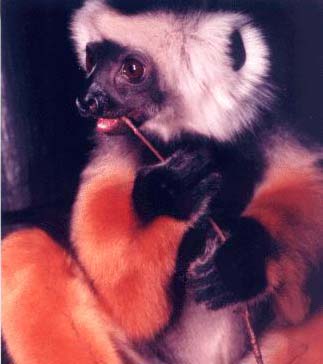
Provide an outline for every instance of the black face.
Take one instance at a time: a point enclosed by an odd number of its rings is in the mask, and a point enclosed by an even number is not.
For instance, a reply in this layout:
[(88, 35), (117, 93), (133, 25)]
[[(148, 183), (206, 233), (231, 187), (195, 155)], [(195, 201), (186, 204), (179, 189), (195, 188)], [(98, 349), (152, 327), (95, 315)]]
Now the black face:
[(126, 116), (132, 119), (138, 126), (158, 112), (163, 101), (163, 95), (160, 91), (158, 85), (156, 70), (151, 60), (145, 55), (138, 52), (130, 51), (126, 48), (112, 42), (105, 42), (99, 43), (88, 43), (86, 50), (86, 59), (87, 85), (85, 93), (77, 99), (77, 104), (80, 114), (85, 117), (100, 118), (111, 120)]

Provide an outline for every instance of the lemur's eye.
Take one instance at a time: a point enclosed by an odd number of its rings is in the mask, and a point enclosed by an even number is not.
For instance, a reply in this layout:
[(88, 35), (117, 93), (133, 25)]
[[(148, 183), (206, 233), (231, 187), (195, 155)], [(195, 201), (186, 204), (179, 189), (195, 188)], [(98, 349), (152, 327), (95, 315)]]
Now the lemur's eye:
[(131, 58), (127, 58), (124, 62), (121, 69), (121, 73), (129, 82), (134, 83), (138, 83), (142, 80), (144, 75), (145, 69), (144, 65), (139, 61), (137, 59)]
[(86, 71), (89, 75), (93, 69), (96, 63), (96, 59), (95, 54), (91, 48), (87, 46), (86, 51), (86, 58), (85, 65)]

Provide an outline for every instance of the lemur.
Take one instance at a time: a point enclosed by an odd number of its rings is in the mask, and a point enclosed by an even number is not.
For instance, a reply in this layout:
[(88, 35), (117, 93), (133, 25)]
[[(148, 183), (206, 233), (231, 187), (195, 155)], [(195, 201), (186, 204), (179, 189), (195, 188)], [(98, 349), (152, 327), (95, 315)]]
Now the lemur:
[[(91, 287), (86, 292), (91, 298), (79, 299), (80, 292), (72, 292), (68, 312), (80, 306), (78, 319), (72, 325), (79, 335), (84, 325), (94, 335), (99, 332), (98, 342), (85, 340), (103, 362), (119, 363), (136, 361), (119, 341), (130, 342), (139, 356), (138, 362), (184, 364), (203, 363), (251, 363), (247, 337), (241, 315), (235, 313), (245, 302), (249, 302), (259, 334), (264, 336), (262, 346), (266, 363), (285, 363), (292, 357), (283, 327), (296, 327), (309, 317), (311, 298), (306, 289), (309, 279), (322, 265), (323, 203), (322, 147), (304, 144), (280, 110), (278, 92), (272, 76), (273, 55), (261, 29), (250, 16), (242, 12), (213, 8), (209, 11), (194, 1), (192, 7), (180, 1), (171, 5), (166, 1), (152, 2), (140, 1), (135, 7), (133, 2), (93, 0), (86, 2), (72, 17), (71, 30), (79, 60), (86, 73), (87, 87), (77, 102), (80, 114), (98, 120), (97, 144), (90, 161), (83, 173), (71, 220), (71, 238), (76, 254), (76, 276)], [(123, 116), (129, 117), (139, 130), (150, 139), (167, 159), (158, 163), (147, 149), (124, 127)], [(210, 223), (210, 217), (225, 231), (227, 240), (223, 245)], [(121, 331), (123, 337), (103, 350), (102, 343), (107, 337)], [(272, 339), (277, 332), (288, 344), (276, 353)], [(36, 230), (34, 239), (29, 231), (28, 241), (45, 241), (49, 238)], [(4, 330), (10, 348), (10, 320), (6, 317)], [(322, 335), (319, 315), (313, 326), (317, 336)], [(82, 323), (88, 309), (94, 324)], [(11, 242), (13, 261), (17, 255), (15, 244)], [(48, 251), (53, 250), (52, 243), (44, 242)], [(99, 299), (99, 305), (92, 303), (93, 295)], [(12, 240), (25, 240), (18, 234)]]

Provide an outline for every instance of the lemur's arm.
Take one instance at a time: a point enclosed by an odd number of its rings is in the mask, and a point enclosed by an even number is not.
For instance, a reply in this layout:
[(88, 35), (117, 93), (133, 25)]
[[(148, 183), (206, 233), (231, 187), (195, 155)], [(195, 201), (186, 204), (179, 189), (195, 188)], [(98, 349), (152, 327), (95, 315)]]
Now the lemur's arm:
[(269, 157), (269, 167), (263, 180), (256, 190), (253, 198), (242, 215), (256, 220), (265, 228), (275, 242), (278, 254), (266, 260), (267, 291), (275, 293), (276, 312), (280, 314), (281, 318), (294, 323), (302, 320), (308, 311), (311, 299), (305, 292), (306, 284), (310, 273), (323, 263), (323, 171), (320, 165), (322, 153), (315, 153), (302, 148), (298, 145), (291, 144), (289, 148), (277, 144), (271, 151), (271, 157)]
[(195, 149), (187, 148), (179, 149), (164, 162), (144, 167), (140, 169), (136, 176), (134, 184), (132, 196), (133, 204), (136, 214), (142, 221), (148, 222), (159, 216), (172, 216), (179, 220), (187, 220), (192, 219), (192, 214), (201, 215), (207, 211), (200, 211), (201, 205), (205, 204), (205, 209), (208, 209), (212, 199), (216, 195), (220, 189), (222, 180), (221, 175), (215, 167), (212, 157), (212, 151), (206, 148)]
[[(317, 164), (319, 156), (295, 144), (283, 148), (277, 143), (269, 152), (268, 167), (240, 216), (229, 229), (229, 237), (226, 243), (197, 268), (191, 282), (196, 290), (196, 299), (200, 302), (205, 302), (208, 307), (215, 309), (226, 305), (260, 297), (267, 293), (273, 293), (278, 316), (287, 321), (294, 322), (302, 320), (308, 311), (310, 300), (304, 290), (310, 271), (321, 261), (323, 248), (322, 238), (323, 232), (323, 175)], [(204, 193), (204, 198), (211, 194), (205, 189), (201, 189), (199, 184), (207, 178), (198, 175), (203, 168), (185, 166), (190, 170), (184, 171), (170, 158), (166, 163), (143, 170), (137, 178), (142, 188), (134, 189), (142, 201), (147, 201), (146, 206), (154, 208), (150, 215), (164, 213), (172, 214), (181, 210), (180, 206), (184, 203), (184, 212), (188, 201), (193, 201), (186, 216), (192, 217), (200, 208), (199, 203), (206, 200), (199, 194)], [(189, 180), (196, 178), (197, 182), (195, 186), (185, 189), (188, 174), (191, 173)], [(217, 196), (221, 196), (221, 189), (216, 188), (215, 205)], [(158, 201), (157, 196), (164, 196), (160, 200), (161, 206), (154, 206)], [(194, 159), (194, 151), (193, 156), (187, 156), (188, 161)], [(177, 218), (186, 218), (178, 213)], [(215, 181), (208, 186), (217, 185)], [(212, 211), (206, 209), (212, 217)], [(166, 191), (160, 191), (166, 186)], [(170, 209), (165, 211), (165, 206)]]
[(98, 175), (82, 183), (74, 208), (72, 223), (72, 239), (80, 262), (90, 278), (106, 310), (121, 327), (129, 338), (137, 340), (150, 339), (166, 325), (172, 312), (172, 307), (169, 295), (168, 288), (175, 266), (177, 253), (183, 233), (187, 228), (187, 224), (166, 216), (156, 218), (153, 222), (145, 224), (139, 220), (133, 209), (131, 198), (134, 176), (134, 170), (122, 168), (120, 162), (115, 169), (115, 173), (101, 171)]

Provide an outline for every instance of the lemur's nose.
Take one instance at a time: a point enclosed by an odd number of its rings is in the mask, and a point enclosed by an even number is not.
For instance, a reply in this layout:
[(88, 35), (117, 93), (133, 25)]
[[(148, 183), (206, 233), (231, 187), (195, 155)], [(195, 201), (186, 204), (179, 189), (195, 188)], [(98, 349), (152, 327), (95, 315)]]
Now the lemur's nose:
[(76, 105), (81, 116), (86, 117), (99, 117), (102, 110), (102, 104), (99, 96), (91, 95), (87, 95), (84, 97), (80, 97), (76, 99)]

